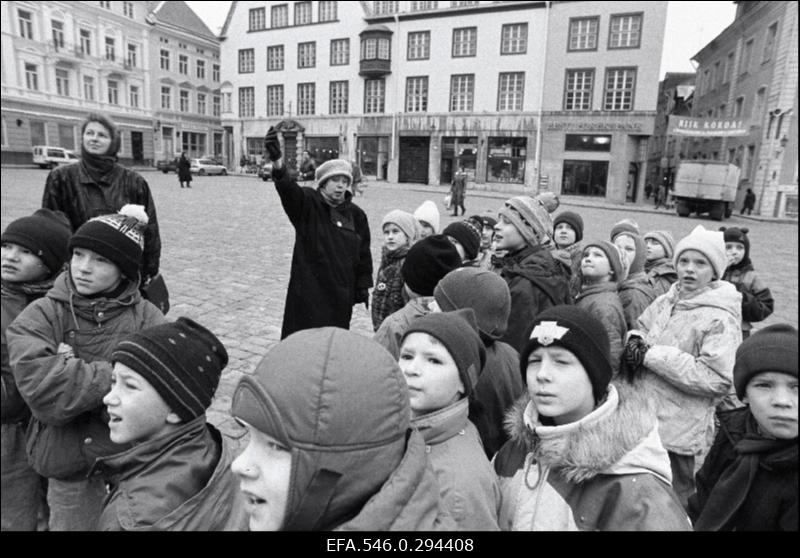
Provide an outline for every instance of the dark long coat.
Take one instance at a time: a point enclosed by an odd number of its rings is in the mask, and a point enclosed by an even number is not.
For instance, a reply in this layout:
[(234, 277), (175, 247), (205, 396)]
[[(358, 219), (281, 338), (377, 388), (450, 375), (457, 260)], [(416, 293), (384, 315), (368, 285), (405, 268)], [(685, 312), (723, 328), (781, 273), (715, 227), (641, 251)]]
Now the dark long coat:
[(190, 170), (191, 164), (188, 158), (180, 157), (177, 164), (178, 177), (180, 182), (192, 182), (192, 176)]

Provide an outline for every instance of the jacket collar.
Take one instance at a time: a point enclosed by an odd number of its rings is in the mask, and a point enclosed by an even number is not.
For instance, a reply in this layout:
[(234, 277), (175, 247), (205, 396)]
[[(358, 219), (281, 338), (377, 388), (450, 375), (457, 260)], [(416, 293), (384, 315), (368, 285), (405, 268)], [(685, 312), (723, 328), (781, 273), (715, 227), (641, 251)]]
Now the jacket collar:
[(435, 412), (424, 415), (412, 420), (411, 425), (421, 433), (427, 445), (435, 445), (443, 442), (451, 438), (456, 435), (467, 426), (468, 418), (468, 398), (463, 398), (446, 407)]

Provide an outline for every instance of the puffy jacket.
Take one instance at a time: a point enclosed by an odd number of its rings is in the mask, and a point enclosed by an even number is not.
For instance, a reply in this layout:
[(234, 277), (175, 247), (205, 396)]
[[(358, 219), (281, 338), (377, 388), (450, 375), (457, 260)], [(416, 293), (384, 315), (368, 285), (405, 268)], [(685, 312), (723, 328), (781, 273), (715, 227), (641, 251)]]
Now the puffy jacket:
[(69, 219), (74, 231), (91, 218), (101, 215), (118, 212), (125, 204), (136, 204), (144, 206), (149, 219), (144, 235), (145, 241), (142, 266), (143, 274), (143, 281), (158, 274), (160, 265), (161, 243), (155, 205), (149, 186), (141, 175), (116, 163), (107, 182), (95, 183), (85, 170), (79, 161), (70, 165), (60, 166), (50, 171), (46, 181), (41, 207), (64, 212)]
[(733, 284), (742, 296), (742, 321), (741, 328), (746, 336), (752, 329), (752, 322), (763, 321), (774, 312), (774, 300), (770, 291), (754, 270), (751, 263), (738, 269), (727, 269), (722, 279)]
[(655, 291), (644, 272), (640, 272), (626, 278), (618, 287), (619, 299), (622, 305), (626, 323), (626, 330), (636, 327), (636, 321), (641, 314), (656, 298)]
[(426, 450), (438, 481), (441, 503), (446, 513), (456, 521), (458, 530), (498, 530), (497, 515), (500, 498), (499, 488), (491, 466), (483, 451), (476, 429), (468, 419), (468, 399), (462, 399), (438, 411), (413, 419), (411, 425), (421, 433), (426, 443)]
[(659, 297), (645, 310), (638, 320), (638, 329), (629, 331), (628, 335), (640, 335), (650, 346), (643, 359), (646, 372), (644, 376), (645, 388), (651, 393), (659, 421), (660, 434), (665, 447), (670, 451), (684, 455), (698, 455), (705, 452), (714, 440), (714, 408), (731, 390), (736, 347), (741, 343), (741, 296), (731, 284), (725, 281), (714, 281), (685, 298), (680, 298), (680, 283), (674, 284), (666, 294)]
[(372, 292), (371, 313), (374, 331), (378, 329), (387, 316), (401, 309), (405, 304), (403, 297), (404, 281), (401, 270), (410, 246), (404, 246), (390, 252), (383, 247), (382, 261), (375, 280), (375, 287)]
[(589, 530), (612, 531), (691, 530), (689, 519), (671, 488), (671, 472), (669, 458), (659, 439), (655, 420), (642, 397), (630, 388), (610, 385), (605, 400), (589, 414), (575, 422), (557, 426), (545, 426), (540, 423), (534, 403), (526, 395), (508, 414), (508, 427), (511, 438), (493, 460), (500, 483), (502, 496), (500, 529), (519, 531)]
[(627, 330), (624, 313), (615, 281), (595, 284), (584, 284), (576, 301), (577, 306), (588, 311), (603, 324), (608, 334), (610, 343), (610, 355), (612, 368), (614, 375), (619, 371), (620, 359), (623, 350), (625, 334)]
[(107, 531), (155, 530), (160, 531), (201, 531), (246, 530), (247, 519), (237, 481), (230, 468), (233, 457), (229, 443), (214, 426), (206, 423), (206, 416), (202, 415), (163, 436), (141, 443), (126, 451), (98, 459), (92, 470), (112, 485), (96, 530)]
[(404, 307), (390, 315), (385, 319), (372, 338), (391, 353), (395, 360), (399, 359), (401, 342), (402, 338), (412, 321), (431, 312), (430, 307), (431, 302), (435, 301), (434, 296), (428, 297), (419, 297), (408, 301)]
[[(120, 339), (129, 334), (168, 321), (156, 307), (141, 297), (135, 283), (131, 282), (118, 298), (86, 298), (76, 292), (68, 270), (58, 276), (53, 287), (46, 296), (28, 305), (7, 330), (10, 361), (19, 391), (34, 415), (28, 431), (27, 450), (33, 467), (39, 474), (51, 478), (68, 478), (86, 474), (96, 458), (121, 451), (124, 447), (111, 442), (102, 398), (111, 388), (111, 364), (109, 360), (112, 349)], [(56, 352), (61, 342), (72, 346), (74, 358)]]
[(667, 292), (673, 283), (677, 282), (677, 274), (671, 259), (667, 258), (647, 261), (645, 265), (645, 271), (653, 289), (655, 298)]

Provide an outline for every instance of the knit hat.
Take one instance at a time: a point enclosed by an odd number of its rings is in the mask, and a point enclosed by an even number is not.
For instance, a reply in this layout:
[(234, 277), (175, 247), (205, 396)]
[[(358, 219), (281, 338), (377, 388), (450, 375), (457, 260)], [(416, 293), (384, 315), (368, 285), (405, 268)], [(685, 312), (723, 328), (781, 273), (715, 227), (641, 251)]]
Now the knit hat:
[(531, 335), (520, 356), (520, 365), (523, 381), (527, 384), (528, 357), (539, 347), (554, 344), (564, 347), (573, 353), (584, 367), (592, 385), (595, 401), (600, 401), (605, 394), (612, 375), (609, 338), (606, 329), (601, 322), (588, 311), (573, 305), (559, 305), (547, 309), (537, 315), (534, 320)]
[(413, 320), (403, 335), (402, 341), (406, 339), (411, 333), (418, 332), (426, 333), (435, 338), (445, 346), (453, 359), (458, 369), (460, 378), (465, 388), (465, 397), (469, 397), (474, 389), (486, 359), (485, 349), (478, 333), (478, 328), (473, 310), (469, 308), (448, 312), (434, 312)]
[(436, 284), (449, 272), (461, 265), (461, 259), (455, 246), (442, 234), (428, 236), (418, 241), (410, 248), (402, 265), (401, 271), (405, 284), (415, 293), (422, 296), (432, 296)]
[(638, 225), (633, 219), (626, 218), (616, 223), (612, 228), (610, 235), (611, 241), (613, 242), (617, 235), (623, 233), (630, 233), (636, 235), (640, 235), (640, 230)]
[(714, 271), (715, 279), (722, 279), (727, 265), (727, 259), (723, 233), (719, 231), (710, 231), (705, 229), (702, 225), (698, 225), (691, 233), (679, 241), (676, 247), (673, 262), (676, 268), (678, 260), (682, 252), (689, 250), (695, 250), (703, 254), (709, 261)]
[(590, 247), (595, 247), (603, 251), (609, 262), (613, 276), (613, 281), (620, 283), (627, 277), (627, 262), (622, 259), (627, 258), (613, 243), (603, 240), (596, 240), (585, 243), (584, 248), (584, 253)]
[(509, 198), (498, 213), (506, 217), (518, 230), (529, 246), (545, 245), (551, 242), (552, 222), (550, 215), (543, 204), (531, 197), (523, 195)]
[(419, 221), (423, 221), (428, 224), (433, 228), (435, 234), (439, 233), (440, 221), (440, 213), (435, 203), (430, 200), (425, 200), (414, 212), (414, 217)]
[(47, 268), (51, 275), (55, 275), (69, 258), (68, 244), (72, 232), (70, 223), (65, 215), (61, 212), (48, 209), (39, 209), (29, 216), (17, 219), (9, 224), (0, 239), (4, 243), (13, 243), (24, 247), (38, 257)]
[(341, 159), (334, 159), (326, 161), (316, 168), (315, 177), (318, 187), (324, 186), (325, 181), (335, 176), (344, 176), (348, 178), (348, 181), (352, 183), (352, 166), (347, 160)]
[(441, 233), (446, 236), (451, 236), (461, 244), (465, 252), (465, 256), (467, 260), (472, 260), (477, 257), (481, 241), (481, 232), (473, 223), (468, 220), (464, 220), (449, 224)]
[[(643, 271), (646, 261), (646, 245), (643, 238), (638, 234), (626, 231), (622, 231), (616, 235), (615, 239), (621, 236), (628, 236), (634, 241), (635, 249), (635, 253), (631, 262), (629, 263), (628, 276), (630, 276)], [(620, 252), (627, 252), (621, 249), (620, 249)]]
[(582, 217), (577, 213), (570, 211), (564, 211), (555, 217), (553, 224), (554, 231), (559, 223), (567, 223), (575, 232), (576, 237), (575, 242), (581, 241), (583, 237), (584, 225)]
[(675, 245), (673, 236), (669, 231), (663, 230), (648, 231), (644, 236), (644, 240), (651, 239), (659, 243), (664, 249), (665, 257), (672, 258), (674, 254), (674, 247)]
[(228, 355), (221, 341), (211, 332), (189, 318), (181, 317), (174, 322), (146, 328), (123, 338), (112, 351), (111, 360), (126, 365), (145, 378), (171, 408), (185, 423), (203, 414), (210, 405), (219, 382), (222, 371), (228, 363)]
[(69, 244), (70, 253), (74, 248), (79, 247), (91, 250), (106, 258), (119, 267), (123, 275), (131, 280), (138, 281), (144, 245), (144, 228), (148, 221), (148, 217), (143, 206), (139, 205), (127, 204), (120, 209), (119, 213), (99, 216), (92, 219), (83, 224), (70, 239)]
[(391, 223), (395, 224), (408, 238), (409, 244), (413, 244), (419, 236), (419, 224), (412, 214), (401, 210), (393, 210), (385, 215), (380, 226), (382, 230), (386, 224)]
[(484, 336), (497, 340), (505, 333), (510, 312), (511, 299), (508, 283), (498, 274), (485, 269), (472, 267), (457, 268), (449, 273), (435, 287), (433, 294), (438, 305), (442, 310), (447, 312), (470, 307), (474, 312), (479, 332)]
[(497, 220), (491, 216), (487, 215), (482, 215), (477, 217), (483, 227), (489, 227), (493, 229), (497, 223)]
[(750, 243), (748, 235), (749, 228), (745, 227), (720, 227), (719, 230), (723, 232), (724, 240), (725, 243), (732, 242), (740, 243), (744, 246), (745, 250), (744, 256), (740, 262), (734, 266), (729, 266), (735, 269), (746, 266), (746, 265), (750, 264), (749, 254), (750, 250)]
[(761, 329), (743, 341), (736, 351), (736, 358), (733, 372), (734, 384), (737, 396), (741, 400), (745, 397), (747, 384), (756, 375), (763, 372), (778, 372), (798, 377), (798, 330), (787, 324), (776, 324)]
[(548, 213), (552, 213), (559, 207), (560, 203), (559, 198), (557, 194), (551, 191), (545, 191), (536, 195), (534, 199), (540, 203), (545, 209)]

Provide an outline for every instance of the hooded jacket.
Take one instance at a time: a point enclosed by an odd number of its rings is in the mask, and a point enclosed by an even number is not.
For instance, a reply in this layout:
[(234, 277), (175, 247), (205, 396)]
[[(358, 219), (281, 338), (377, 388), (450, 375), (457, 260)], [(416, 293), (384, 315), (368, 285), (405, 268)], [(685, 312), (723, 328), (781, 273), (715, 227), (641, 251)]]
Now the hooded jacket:
[(405, 305), (403, 294), (404, 281), (402, 273), (402, 266), (410, 246), (404, 246), (389, 252), (384, 246), (381, 264), (376, 277), (375, 286), (372, 292), (371, 312), (374, 331), (378, 329), (386, 317), (399, 310)]
[(356, 300), (358, 291), (365, 291), (372, 286), (373, 263), (370, 248), (370, 233), (367, 217), (363, 210), (351, 201), (352, 193), (347, 191), (343, 202), (337, 207), (329, 206), (318, 189), (300, 187), (285, 168), (273, 170), (273, 179), (284, 210), (295, 230), (295, 239), (281, 335), (282, 339), (299, 330), (327, 326), (349, 329), (353, 304), (367, 300)]
[(502, 497), (500, 529), (518, 531), (589, 530), (612, 531), (691, 530), (689, 519), (671, 488), (671, 471), (668, 456), (660, 442), (655, 421), (641, 396), (627, 386), (618, 388), (611, 384), (601, 404), (579, 421), (559, 426), (545, 426), (539, 421), (535, 406), (526, 394), (509, 413), (507, 426), (511, 438), (493, 460), (500, 481)]
[(671, 258), (659, 258), (661, 259), (647, 261), (645, 265), (645, 271), (653, 289), (656, 298), (661, 295), (666, 293), (673, 283), (677, 282), (677, 275)]
[[(19, 391), (34, 416), (28, 429), (27, 451), (34, 469), (43, 476), (62, 479), (86, 474), (96, 458), (121, 451), (124, 447), (111, 442), (102, 399), (111, 388), (111, 351), (119, 340), (128, 334), (168, 321), (156, 307), (142, 298), (135, 283), (129, 281), (123, 293), (117, 298), (85, 298), (75, 290), (68, 270), (56, 278), (53, 288), (45, 296), (27, 306), (7, 330), (10, 362)], [(75, 357), (56, 352), (61, 342), (71, 346)]]
[(641, 314), (656, 298), (655, 292), (647, 276), (643, 272), (639, 272), (633, 275), (630, 275), (623, 281), (619, 284), (618, 289), (619, 299), (622, 305), (626, 324), (626, 330), (636, 327), (636, 321)]
[(623, 349), (625, 334), (627, 330), (624, 313), (617, 289), (617, 282), (605, 282), (604, 283), (588, 284), (583, 285), (575, 303), (578, 307), (586, 310), (601, 322), (608, 333), (610, 345), (610, 354), (612, 370), (615, 376), (619, 370), (620, 359)]
[(419, 317), (429, 314), (431, 311), (429, 305), (436, 300), (432, 296), (427, 297), (420, 297), (409, 300), (403, 307), (390, 315), (384, 320), (372, 338), (386, 349), (397, 360), (399, 357), (402, 338), (410, 323)]
[(770, 290), (756, 273), (752, 265), (749, 261), (744, 265), (726, 269), (723, 279), (733, 284), (742, 296), (742, 331), (747, 336), (752, 329), (752, 322), (763, 321), (774, 312), (774, 300)]
[(629, 331), (628, 335), (640, 335), (649, 346), (643, 363), (646, 370), (643, 380), (652, 397), (659, 421), (659, 431), (665, 447), (670, 451), (683, 455), (697, 455), (707, 450), (713, 441), (715, 407), (732, 389), (735, 352), (742, 339), (740, 327), (741, 313), (741, 296), (731, 284), (725, 281), (713, 281), (684, 299), (680, 297), (680, 283), (674, 284), (666, 294), (659, 297), (639, 316), (638, 329)]
[(229, 441), (214, 427), (206, 422), (206, 416), (202, 415), (161, 437), (146, 441), (118, 454), (98, 459), (93, 469), (112, 485), (96, 530), (109, 531), (153, 530), (158, 531), (201, 531), (246, 530), (247, 523), (238, 483), (230, 469), (232, 454)]

